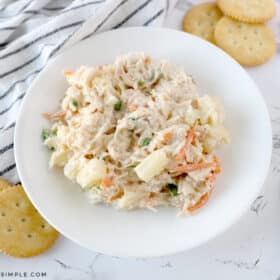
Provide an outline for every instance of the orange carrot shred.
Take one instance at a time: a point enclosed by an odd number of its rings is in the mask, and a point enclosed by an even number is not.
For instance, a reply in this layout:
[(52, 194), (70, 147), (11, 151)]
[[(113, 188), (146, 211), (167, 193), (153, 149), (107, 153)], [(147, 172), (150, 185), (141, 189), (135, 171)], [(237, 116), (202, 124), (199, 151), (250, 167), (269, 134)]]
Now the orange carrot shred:
[(73, 74), (74, 72), (70, 70), (66, 70), (62, 73), (66, 76), (69, 76)]
[(48, 113), (45, 113), (44, 112), (43, 117), (49, 120), (59, 120), (64, 119), (64, 118), (66, 114), (66, 112), (60, 112), (52, 114)]
[(216, 163), (214, 162), (204, 162), (200, 163), (195, 163), (180, 165), (174, 168), (174, 169), (170, 171), (174, 173), (180, 172), (181, 173), (185, 173), (198, 170), (212, 167), (216, 165)]
[(117, 195), (111, 196), (108, 200), (109, 204), (110, 203), (122, 197), (123, 196), (123, 192), (120, 192), (116, 194)]
[(216, 168), (215, 173), (217, 174), (221, 173), (221, 165), (219, 160), (217, 156), (214, 156), (214, 161), (216, 164)]
[(163, 144), (167, 144), (169, 142), (173, 135), (171, 132), (166, 132), (163, 136), (163, 141), (162, 142)]
[(186, 209), (190, 212), (192, 212), (200, 208), (205, 205), (209, 198), (209, 193), (206, 193), (202, 195), (198, 202), (197, 202), (192, 206), (188, 207), (188, 209)]
[(183, 160), (185, 157), (185, 152), (187, 149), (191, 144), (195, 136), (195, 127), (191, 128), (187, 134), (185, 142), (183, 146), (176, 157), (177, 160)]
[(110, 177), (106, 177), (102, 179), (100, 186), (104, 188), (109, 187), (112, 185), (112, 179)]
[(85, 157), (85, 158), (90, 160), (91, 159), (93, 158), (93, 154), (87, 154), (83, 156)]

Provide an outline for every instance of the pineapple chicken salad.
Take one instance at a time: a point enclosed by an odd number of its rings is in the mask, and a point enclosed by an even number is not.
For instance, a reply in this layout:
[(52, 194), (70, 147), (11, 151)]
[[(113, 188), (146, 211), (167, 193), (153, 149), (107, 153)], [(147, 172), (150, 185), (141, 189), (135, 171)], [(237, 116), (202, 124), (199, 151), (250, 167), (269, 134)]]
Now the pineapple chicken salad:
[(217, 174), (222, 170), (216, 152), (218, 147), (229, 141), (228, 133), (223, 124), (223, 112), (218, 100), (207, 95), (199, 97), (194, 80), (179, 67), (164, 61), (154, 59), (142, 53), (134, 53), (117, 57), (113, 64), (90, 67), (83, 66), (75, 71), (63, 71), (69, 86), (62, 101), (60, 111), (53, 114), (47, 113), (43, 115), (53, 123), (50, 129), (43, 129), (42, 133), (44, 144), (51, 150), (50, 167), (62, 167), (65, 176), (82, 187), (92, 202), (111, 204), (123, 209), (144, 208), (154, 209), (162, 205), (176, 207), (181, 214), (191, 213), (206, 203), (214, 187)]

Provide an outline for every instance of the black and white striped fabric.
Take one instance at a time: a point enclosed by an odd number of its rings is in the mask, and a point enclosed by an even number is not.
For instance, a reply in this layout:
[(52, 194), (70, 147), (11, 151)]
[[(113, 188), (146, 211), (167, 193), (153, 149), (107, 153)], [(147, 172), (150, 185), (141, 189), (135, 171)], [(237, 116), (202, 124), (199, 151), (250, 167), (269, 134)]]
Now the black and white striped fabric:
[(176, 0), (50, 0), (0, 0), (0, 36), (0, 177), (4, 177), (15, 183), (19, 180), (14, 159), (13, 148), (13, 134), (18, 111), (22, 100), (31, 82), (45, 66), (49, 59), (65, 48), (97, 33), (110, 29), (120, 28), (124, 26), (160, 26), (168, 12), (174, 7)]

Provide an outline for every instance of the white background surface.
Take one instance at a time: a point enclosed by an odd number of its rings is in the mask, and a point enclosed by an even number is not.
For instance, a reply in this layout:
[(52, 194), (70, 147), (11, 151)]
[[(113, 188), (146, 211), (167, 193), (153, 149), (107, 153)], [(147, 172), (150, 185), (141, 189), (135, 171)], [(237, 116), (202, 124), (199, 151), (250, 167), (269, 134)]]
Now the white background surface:
[[(53, 248), (43, 255), (29, 259), (15, 259), (0, 255), (0, 279), (46, 279), (59, 280), (120, 279), (124, 280), (161, 279), (190, 279), (194, 280), (199, 279), (251, 279), (280, 280), (280, 178), (280, 63), (279, 45), (278, 52), (271, 61), (264, 65), (248, 69), (248, 73), (252, 76), (262, 92), (266, 101), (272, 121), (274, 146), (271, 166), (269, 174), (262, 192), (245, 216), (236, 224), (221, 236), (200, 247), (179, 255), (152, 259), (135, 259), (115, 258), (95, 253), (82, 248), (61, 236)], [(166, 26), (179, 29), (186, 5), (180, 1), (170, 18), (167, 19)], [(46, 272), (48, 276), (39, 278), (7, 277), (1, 276), (1, 272)]]

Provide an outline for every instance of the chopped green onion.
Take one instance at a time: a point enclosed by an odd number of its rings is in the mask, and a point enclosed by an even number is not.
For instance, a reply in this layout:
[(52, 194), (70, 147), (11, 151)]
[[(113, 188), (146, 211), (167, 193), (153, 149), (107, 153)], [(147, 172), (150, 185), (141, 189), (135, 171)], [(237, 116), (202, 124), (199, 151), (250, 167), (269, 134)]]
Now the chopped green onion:
[(140, 145), (140, 147), (146, 146), (150, 144), (151, 140), (151, 138), (147, 137), (143, 139)]
[(57, 128), (55, 128), (55, 129), (51, 131), (52, 130), (47, 129), (43, 129), (41, 133), (41, 135), (44, 142), (47, 138), (48, 138), (52, 136), (57, 136)]
[(170, 182), (167, 186), (169, 190), (172, 195), (172, 196), (176, 196), (179, 195), (178, 190), (178, 189), (177, 185), (171, 183)]
[(120, 111), (122, 106), (122, 102), (120, 99), (118, 102), (114, 104), (114, 110), (116, 111)]
[(43, 129), (41, 135), (44, 142), (51, 134), (51, 131), (47, 129)]
[(128, 165), (127, 168), (135, 168), (138, 164), (139, 163), (135, 163)]
[(152, 82), (154, 80), (155, 76), (155, 72), (153, 71), (150, 78), (149, 77), (149, 82)]
[(77, 100), (73, 100), (72, 103), (73, 106), (77, 109), (79, 106), (79, 102), (78, 104)]
[(164, 77), (163, 73), (160, 73), (157, 79), (158, 80)]
[(138, 86), (140, 87), (144, 86), (145, 82), (144, 84), (144, 81), (140, 80), (138, 82)]
[(105, 157), (104, 155), (102, 159), (105, 161), (109, 160), (110, 156), (109, 155), (105, 155)]
[(49, 148), (51, 151), (55, 151), (56, 150), (55, 147), (51, 147)]

